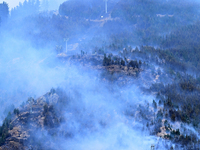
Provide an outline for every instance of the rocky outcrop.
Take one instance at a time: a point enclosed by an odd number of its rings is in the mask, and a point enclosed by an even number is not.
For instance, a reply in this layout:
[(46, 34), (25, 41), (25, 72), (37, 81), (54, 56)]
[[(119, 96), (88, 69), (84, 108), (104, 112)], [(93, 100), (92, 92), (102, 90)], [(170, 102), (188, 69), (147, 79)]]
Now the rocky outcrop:
[(4, 144), (0, 146), (0, 150), (20, 150), (35, 149), (39, 149), (34, 146), (31, 145), (31, 140), (33, 139), (32, 135), (35, 131), (42, 130), (47, 130), (51, 128), (58, 127), (59, 125), (59, 117), (55, 114), (53, 106), (58, 103), (59, 97), (56, 93), (52, 93), (52, 92), (53, 91), (49, 92), (43, 96), (39, 97), (36, 101), (34, 100), (29, 101), (24, 107), (19, 109), (19, 114), (17, 115), (12, 114), (12, 119), (10, 123), (11, 126), (12, 124), (12, 128), (8, 130), (9, 135), (5, 140)]

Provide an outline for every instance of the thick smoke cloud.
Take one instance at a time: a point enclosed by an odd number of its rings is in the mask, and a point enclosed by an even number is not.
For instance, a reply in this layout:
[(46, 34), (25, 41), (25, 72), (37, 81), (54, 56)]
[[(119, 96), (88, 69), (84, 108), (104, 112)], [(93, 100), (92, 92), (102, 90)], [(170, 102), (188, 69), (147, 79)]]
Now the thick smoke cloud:
[[(142, 132), (143, 124), (125, 115), (125, 111), (129, 110), (129, 105), (136, 108), (139, 103), (144, 105), (146, 101), (151, 101), (154, 97), (142, 95), (140, 90), (134, 85), (130, 87), (120, 88), (114, 83), (110, 85), (107, 82), (103, 83), (100, 77), (100, 73), (93, 70), (86, 71), (83, 67), (66, 63), (60, 63), (54, 52), (48, 49), (36, 49), (28, 42), (17, 38), (7, 33), (1, 41), (2, 50), (0, 54), (1, 56), (0, 64), (1, 84), (1, 103), (4, 107), (8, 107), (13, 104), (17, 107), (30, 96), (36, 98), (44, 94), (52, 88), (61, 87), (71, 99), (67, 107), (62, 109), (66, 109), (65, 114), (66, 123), (62, 124), (59, 130), (67, 132), (73, 137), (65, 139), (61, 137), (56, 143), (52, 137), (46, 133), (39, 135), (39, 133), (35, 135), (40, 140), (51, 139), (55, 145), (50, 147), (65, 149), (141, 149), (141, 145), (145, 149), (149, 149), (150, 146), (157, 143), (157, 138), (149, 136), (149, 132), (146, 131)], [(1, 113), (2, 120), (6, 114), (2, 112), (5, 110), (2, 108)]]
[[(63, 108), (57, 108), (65, 111), (64, 117), (65, 115), (66, 122), (61, 124), (60, 128), (59, 126), (60, 133), (66, 132), (69, 137), (62, 138), (62, 136), (56, 140), (47, 134), (42, 133), (41, 137), (37, 134), (37, 138), (40, 137), (39, 142), (46, 138), (53, 141), (51, 142), (55, 144), (55, 149), (84, 149), (120, 149), (118, 150), (127, 149), (149, 149), (153, 143), (155, 146), (159, 142), (159, 138), (155, 137), (149, 135), (149, 131), (143, 130), (144, 126), (143, 121), (139, 122), (136, 118), (136, 108), (138, 107), (138, 104), (145, 105), (145, 101), (151, 101), (153, 97), (151, 96), (143, 95), (139, 89), (134, 85), (133, 85), (128, 88), (120, 88), (115, 84), (111, 86), (107, 83), (102, 82), (98, 77), (99, 72), (91, 71), (93, 72), (83, 72), (82, 68), (77, 68), (73, 65), (67, 67), (66, 81), (64, 85), (62, 83), (62, 87), (70, 98), (69, 103)], [(134, 117), (127, 116), (125, 111), (132, 111), (135, 115)], [(159, 144), (160, 148), (165, 149), (162, 147), (163, 143), (159, 143)]]
[(41, 9), (44, 10), (58, 10), (60, 4), (66, 1), (67, 0), (41, 0)]
[[(33, 48), (30, 43), (11, 37), (8, 33), (1, 43), (2, 47), (0, 65), (1, 63), (1, 94), (2, 92), (1, 103), (6, 107), (12, 104), (18, 106), (29, 97), (31, 96), (36, 98), (44, 94), (53, 87), (61, 87), (71, 99), (66, 108), (62, 108), (61, 109), (66, 109), (65, 114), (66, 123), (61, 125), (60, 131), (70, 132), (69, 133), (73, 138), (61, 138), (56, 142), (50, 135), (43, 133), (40, 138), (39, 133), (35, 135), (40, 140), (45, 139), (51, 139), (55, 146), (50, 145), (55, 148), (59, 145), (59, 148), (64, 149), (142, 149), (148, 149), (153, 144), (157, 144), (157, 138), (149, 136), (149, 131), (142, 131), (143, 126), (142, 122), (138, 122), (135, 118), (131, 118), (125, 115), (125, 112), (129, 110), (135, 112), (138, 105), (139, 104), (145, 105), (146, 101), (151, 101), (153, 97), (143, 95), (136, 85), (133, 85), (129, 87), (121, 88), (116, 85), (102, 82), (100, 76), (100, 72), (92, 71), (87, 71), (83, 68), (79, 66), (71, 65), (66, 62), (65, 64), (60, 63), (53, 51), (42, 49), (42, 50)], [(2, 108), (1, 116), (4, 116)]]
[[(9, 34), (5, 34), (4, 39), (1, 39), (1, 49), (0, 56), (1, 54), (0, 65), (0, 71), (1, 83), (0, 87), (1, 95), (1, 102), (5, 108), (10, 105), (18, 106), (24, 101), (28, 99), (28, 97), (32, 97), (36, 98), (42, 95), (47, 91), (53, 87), (57, 86), (64, 81), (64, 75), (65, 73), (56, 66), (55, 53), (51, 51), (43, 49), (42, 50), (33, 48), (29, 42), (17, 39)], [(2, 108), (1, 111), (5, 111)]]

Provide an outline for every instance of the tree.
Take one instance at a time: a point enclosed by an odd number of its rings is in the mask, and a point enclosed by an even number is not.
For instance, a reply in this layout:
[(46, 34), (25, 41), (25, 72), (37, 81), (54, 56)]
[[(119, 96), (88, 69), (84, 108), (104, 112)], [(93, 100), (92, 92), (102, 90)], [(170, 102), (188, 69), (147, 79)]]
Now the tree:
[(135, 50), (137, 53), (139, 51), (138, 47), (136, 47)]
[(0, 23), (2, 23), (6, 21), (8, 17), (9, 13), (9, 8), (7, 3), (5, 2), (4, 2), (0, 4), (0, 16), (1, 20), (0, 18)]
[(128, 65), (129, 66), (135, 68), (139, 68), (138, 62), (135, 60), (136, 61), (131, 60)]
[(157, 102), (156, 104), (155, 100), (153, 100), (153, 105), (154, 109), (157, 109)]
[(19, 114), (19, 109), (14, 108), (16, 109), (14, 109), (14, 114), (18, 116)]
[(139, 60), (139, 64), (141, 67), (142, 64), (141, 60)]
[(47, 104), (46, 103), (43, 107), (44, 109), (43, 114), (44, 116), (47, 112), (48, 114), (49, 109)]
[(122, 58), (121, 60), (121, 65), (124, 66), (125, 66), (125, 62)]

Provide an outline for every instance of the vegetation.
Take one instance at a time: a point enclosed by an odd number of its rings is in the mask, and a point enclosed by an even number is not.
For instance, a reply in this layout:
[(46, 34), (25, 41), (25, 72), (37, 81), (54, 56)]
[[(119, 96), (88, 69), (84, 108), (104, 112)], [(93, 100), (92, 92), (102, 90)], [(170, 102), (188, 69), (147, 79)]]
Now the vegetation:
[(21, 18), (35, 14), (39, 12), (40, 8), (40, 1), (38, 0), (25, 0), (22, 4), (20, 1), (19, 6), (16, 7), (11, 10), (11, 15), (12, 19), (16, 20)]
[(16, 109), (14, 109), (14, 114), (18, 116), (19, 114), (19, 109), (14, 108)]
[[(92, 0), (83, 1), (79, 0), (70, 0), (61, 4), (59, 8), (59, 14), (75, 18), (86, 18), (95, 19), (100, 16), (100, 14), (104, 6), (104, 4), (99, 2), (100, 1)], [(79, 5), (76, 4), (78, 3)]]
[(151, 45), (159, 45), (160, 42), (163, 36), (170, 32), (175, 30), (183, 26), (189, 25), (199, 19), (199, 16), (196, 14), (199, 14), (199, 4), (194, 2), (195, 3), (190, 3), (189, 1), (185, 0), (181, 2), (177, 1), (157, 0), (152, 1), (150, 0), (121, 0), (114, 8), (111, 14), (113, 18), (114, 17), (118, 17), (123, 18), (127, 23), (127, 20), (131, 24), (136, 24), (136, 32), (139, 38), (140, 44)]
[[(129, 117), (135, 117), (135, 108), (140, 118), (137, 120), (142, 120), (144, 125), (149, 130), (151, 135), (157, 135), (164, 127), (165, 135), (161, 138), (168, 139), (185, 147), (191, 150), (190, 145), (199, 145), (198, 137), (191, 132), (185, 132), (187, 126), (190, 126), (197, 133), (199, 133), (200, 115), (200, 43), (199, 3), (196, 2), (192, 3), (187, 0), (180, 1), (168, 0), (119, 0), (119, 2), (108, 2), (113, 3), (112, 8), (109, 4), (109, 13), (112, 18), (109, 18), (104, 12), (104, 4), (96, 0), (87, 0), (86, 2), (81, 0), (69, 0), (61, 4), (59, 8), (59, 14), (50, 11), (46, 12), (40, 12), (40, 0), (29, 0), (19, 4), (19, 6), (11, 10), (9, 18), (9, 8), (7, 3), (3, 2), (0, 6), (0, 35), (7, 32), (16, 37), (28, 41), (35, 47), (39, 49), (46, 48), (55, 50), (57, 54), (63, 52), (66, 45), (66, 39), (69, 39), (70, 44), (74, 44), (75, 38), (79, 42), (81, 51), (81, 56), (85, 57), (89, 48), (99, 59), (103, 54), (102, 68), (108, 68), (113, 65), (118, 65), (120, 69), (124, 69), (144, 70), (144, 75), (136, 80), (146, 81), (149, 79), (148, 83), (138, 83), (139, 87), (146, 92), (157, 94), (152, 103), (136, 107), (125, 110), (125, 114)], [(44, 124), (47, 129), (55, 128), (59, 126), (62, 119), (61, 112), (62, 109), (67, 110), (72, 98), (68, 96), (61, 90), (52, 88), (45, 96), (46, 100), (42, 114), (44, 118)], [(0, 128), (0, 145), (4, 144), (5, 140), (9, 135), (8, 131), (13, 127), (11, 123), (12, 114), (10, 112)], [(100, 75), (113, 82), (121, 76), (105, 70)], [(50, 103), (48, 97), (58, 94), (59, 98), (55, 105)], [(37, 102), (30, 96), (27, 101), (27, 105), (32, 105)], [(13, 112), (18, 118), (21, 110), (15, 108)], [(177, 122), (181, 124), (179, 128), (173, 128), (173, 125)], [(132, 49), (133, 45), (141, 45)], [(23, 102), (22, 109), (26, 108)], [(82, 59), (79, 55), (77, 59)], [(19, 26), (20, 30), (16, 30)], [(3, 43), (3, 38), (0, 42)]]
[(10, 124), (11, 122), (11, 118), (12, 116), (10, 112), (9, 112), (7, 116), (4, 120), (2, 126), (0, 126), (0, 145), (3, 145), (6, 139), (6, 138), (10, 136), (9, 132), (8, 134), (9, 129), (12, 129), (12, 125)]
[[(170, 119), (173, 122), (178, 121), (183, 123), (192, 125), (195, 128), (199, 128), (200, 118), (199, 120), (200, 114), (200, 100), (198, 94), (199, 96), (199, 85), (200, 83), (198, 78), (193, 78), (193, 77), (189, 75), (185, 76), (181, 76), (181, 78), (176, 82), (172, 84), (166, 85), (166, 86), (162, 84), (156, 84), (151, 87), (151, 90), (156, 91), (158, 92), (157, 99), (158, 99), (160, 104), (163, 104), (163, 108), (165, 115), (160, 118)], [(197, 142), (198, 141), (197, 137), (193, 136), (193, 140), (191, 139), (190, 135), (186, 135), (186, 136), (181, 135), (180, 131), (178, 130), (175, 131), (168, 127), (167, 122), (166, 120), (165, 123), (165, 128), (171, 132), (169, 134), (165, 136), (165, 138), (172, 139), (182, 144), (187, 144), (192, 141), (196, 141)], [(161, 116), (159, 112), (157, 114), (157, 119), (159, 114), (160, 117)], [(155, 106), (155, 102), (153, 102), (154, 107)], [(162, 97), (167, 97), (165, 98)]]
[(7, 21), (9, 13), (9, 8), (7, 3), (5, 2), (1, 3), (0, 4), (0, 26), (2, 22), (3, 24), (6, 20)]
[(113, 57), (112, 54), (109, 54), (107, 58), (106, 54), (104, 54), (103, 65), (103, 66), (116, 65), (120, 65), (129, 67), (133, 67), (133, 69), (137, 68), (138, 69), (141, 65), (142, 63), (140, 59), (139, 63), (137, 60), (132, 60), (128, 61), (126, 58), (126, 56), (124, 59), (116, 57)]

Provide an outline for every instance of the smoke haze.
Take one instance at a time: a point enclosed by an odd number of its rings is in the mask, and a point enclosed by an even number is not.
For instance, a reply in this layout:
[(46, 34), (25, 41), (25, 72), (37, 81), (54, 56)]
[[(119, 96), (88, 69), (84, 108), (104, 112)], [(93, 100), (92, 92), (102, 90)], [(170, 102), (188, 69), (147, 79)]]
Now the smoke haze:
[[(30, 147), (38, 145), (47, 149), (82, 149), (109, 150), (113, 149), (120, 150), (149, 150), (153, 145), (157, 149), (170, 149), (176, 142), (177, 147), (190, 145), (178, 140), (190, 139), (185, 135), (193, 136), (197, 139), (192, 146), (199, 142), (199, 135), (195, 122), (189, 122), (189, 117), (181, 112), (190, 112), (195, 107), (185, 103), (192, 99), (199, 100), (191, 96), (196, 96), (199, 91), (198, 74), (199, 58), (189, 59), (185, 51), (179, 55), (180, 49), (175, 49), (175, 44), (179, 48), (187, 42), (181, 42), (182, 37), (181, 30), (189, 31), (193, 26), (198, 32), (199, 2), (184, 1), (180, 3), (176, 1), (152, 1), (124, 0), (108, 1), (108, 14), (105, 14), (104, 1), (80, 1), (44, 0), (39, 3), (32, 1), (23, 2), (9, 13), (2, 11), (1, 18), (7, 18), (1, 20), (0, 33), (0, 121), (2, 125), (9, 111), (13, 112), (13, 108), (19, 108), (21, 114), (15, 117), (20, 117), (26, 107), (21, 106), (24, 101), (27, 106), (31, 96), (36, 101), (44, 101), (45, 105), (40, 107), (47, 127), (42, 126), (32, 127), (31, 122), (27, 128), (35, 130), (31, 134)], [(198, 41), (193, 45), (194, 55), (198, 53)], [(193, 68), (195, 77), (185, 75)], [(17, 3), (7, 1), (11, 10)], [(194, 35), (189, 38), (195, 39), (199, 37)], [(53, 126), (57, 120), (59, 125)], [(179, 104), (180, 99), (185, 102)], [(195, 113), (199, 111), (195, 108)]]

